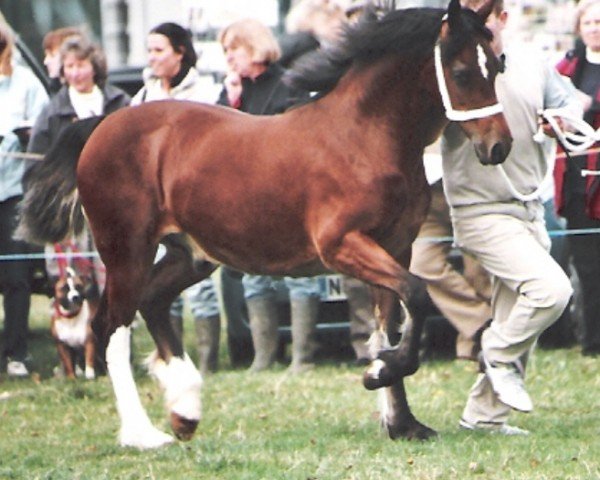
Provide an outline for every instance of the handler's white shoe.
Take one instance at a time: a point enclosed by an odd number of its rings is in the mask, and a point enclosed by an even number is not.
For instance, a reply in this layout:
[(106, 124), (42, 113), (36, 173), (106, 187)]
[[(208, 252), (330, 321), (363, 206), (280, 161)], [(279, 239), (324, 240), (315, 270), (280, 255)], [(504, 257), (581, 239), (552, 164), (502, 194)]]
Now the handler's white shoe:
[(494, 391), (498, 396), (498, 399), (503, 403), (516, 410), (523, 412), (530, 412), (534, 408), (530, 397), (525, 389), (522, 375), (517, 366), (512, 363), (491, 363), (483, 356), (483, 360), (485, 368), (485, 372), (491, 384)]
[(461, 418), (459, 422), (459, 427), (465, 430), (487, 432), (491, 434), (499, 434), (509, 436), (526, 436), (530, 434), (529, 430), (522, 429), (518, 427), (509, 425), (505, 423), (479, 422), (473, 424)]

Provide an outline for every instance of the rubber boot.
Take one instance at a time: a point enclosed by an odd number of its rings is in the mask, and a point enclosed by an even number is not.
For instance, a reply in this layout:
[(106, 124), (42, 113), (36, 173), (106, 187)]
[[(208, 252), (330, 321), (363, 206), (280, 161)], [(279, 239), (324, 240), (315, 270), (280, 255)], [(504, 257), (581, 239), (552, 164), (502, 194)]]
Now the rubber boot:
[(197, 340), (198, 358), (198, 366), (200, 373), (204, 376), (217, 370), (218, 360), (221, 324), (219, 315), (208, 317), (199, 317), (195, 319), (195, 324)]
[(291, 300), (291, 321), (292, 343), (292, 360), (289, 370), (293, 373), (299, 373), (314, 368), (314, 358), (317, 347), (316, 336), (316, 326), (319, 308), (319, 298), (315, 297), (304, 297)]
[(272, 366), (275, 361), (278, 345), (278, 321), (276, 304), (274, 299), (270, 296), (255, 296), (246, 300), (249, 316), (250, 327), (255, 354), (253, 362), (250, 367), (250, 371), (261, 371), (267, 369)]

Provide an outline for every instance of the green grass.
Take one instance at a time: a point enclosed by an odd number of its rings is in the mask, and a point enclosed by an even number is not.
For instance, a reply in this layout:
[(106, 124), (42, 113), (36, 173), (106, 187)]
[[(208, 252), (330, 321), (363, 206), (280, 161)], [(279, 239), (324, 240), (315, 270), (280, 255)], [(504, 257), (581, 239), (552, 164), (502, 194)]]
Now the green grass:
[[(224, 351), (220, 357), (222, 370), (206, 379), (203, 394), (203, 418), (195, 439), (150, 452), (122, 448), (117, 445), (118, 420), (109, 381), (105, 376), (94, 381), (54, 379), (51, 370), (58, 363), (54, 346), (48, 332), (47, 300), (37, 298), (32, 316), (30, 349), (35, 373), (29, 380), (10, 380), (0, 375), (0, 479), (283, 479), (287, 480), (414, 479), (600, 479), (600, 389), (599, 360), (582, 357), (577, 349), (536, 352), (530, 366), (528, 385), (536, 406), (533, 414), (514, 414), (511, 422), (534, 432), (528, 437), (506, 437), (461, 431), (456, 426), (469, 388), (475, 377), (475, 365), (456, 361), (426, 362), (415, 376), (406, 380), (410, 403), (417, 418), (439, 431), (439, 438), (429, 442), (391, 441), (379, 431), (375, 393), (364, 391), (360, 381), (362, 370), (343, 362), (322, 362), (316, 369), (301, 376), (289, 376), (283, 365), (270, 372), (255, 374), (230, 368)], [(168, 429), (160, 390), (139, 366), (135, 368), (141, 397), (157, 427)], [(136, 365), (152, 347), (144, 327), (134, 333)], [(188, 335), (189, 351), (193, 355), (193, 335)]]

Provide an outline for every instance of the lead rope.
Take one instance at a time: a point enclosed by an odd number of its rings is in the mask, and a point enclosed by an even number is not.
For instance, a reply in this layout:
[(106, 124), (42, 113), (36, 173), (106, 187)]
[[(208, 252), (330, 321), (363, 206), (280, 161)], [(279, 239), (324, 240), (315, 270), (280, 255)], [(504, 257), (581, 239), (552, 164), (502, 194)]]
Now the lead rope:
[[(556, 136), (556, 140), (563, 149), (568, 160), (572, 159), (568, 152), (583, 153), (593, 145), (600, 140), (600, 129), (596, 130), (581, 118), (573, 115), (565, 109), (557, 108), (538, 111), (538, 115), (551, 126)], [(553, 174), (552, 169), (548, 168), (542, 181), (536, 190), (528, 194), (524, 194), (516, 190), (512, 182), (505, 171), (502, 165), (496, 165), (497, 169), (505, 180), (511, 194), (519, 200), (525, 202), (540, 198), (540, 192), (544, 190), (550, 182)], [(537, 143), (543, 143), (545, 139), (545, 135), (541, 125), (533, 138)], [(559, 117), (568, 122), (572, 129), (569, 131), (563, 131), (556, 119)], [(581, 176), (595, 175), (596, 176), (600, 175), (600, 171), (581, 169)]]

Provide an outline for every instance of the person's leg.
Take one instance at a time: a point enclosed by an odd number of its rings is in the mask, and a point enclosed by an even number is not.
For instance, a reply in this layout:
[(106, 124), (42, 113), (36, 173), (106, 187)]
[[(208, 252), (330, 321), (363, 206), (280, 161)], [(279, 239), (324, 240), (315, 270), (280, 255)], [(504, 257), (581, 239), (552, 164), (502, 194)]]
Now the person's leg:
[(433, 302), (443, 315), (456, 329), (458, 333), (456, 350), (458, 358), (474, 358), (476, 347), (476, 336), (491, 317), (491, 308), (488, 300), (481, 297), (479, 293), (463, 274), (456, 270), (449, 260), (451, 243), (448, 239), (452, 237), (453, 233), (448, 206), (441, 189), (434, 189), (429, 213), (419, 232), (417, 239), (414, 243), (410, 271), (426, 281), (428, 292)]
[[(579, 281), (583, 303), (583, 315), (581, 327), (581, 338), (582, 352), (586, 355), (595, 355), (600, 354), (600, 281), (600, 234), (577, 234), (569, 237), (573, 262)], [(578, 196), (573, 199), (566, 212), (569, 229), (588, 229), (600, 227), (600, 221), (591, 219), (585, 213), (583, 196)]]
[[(541, 215), (536, 208), (518, 210), (521, 219), (511, 215), (486, 215), (473, 218), (460, 218), (455, 220), (455, 231), (460, 246), (477, 257), (493, 278), (493, 320), (489, 328), (482, 334), (482, 349), (488, 378), (499, 400), (517, 409), (526, 410), (531, 409), (531, 402), (523, 386), (524, 357), (534, 345), (540, 333), (557, 319), (567, 304), (572, 291), (569, 279), (561, 268), (548, 254), (550, 244)], [(481, 391), (477, 390), (469, 399), (470, 403), (476, 402), (480, 411), (485, 411), (486, 403), (479, 396)], [(489, 415), (491, 419), (497, 414), (491, 409)], [(499, 371), (503, 376), (498, 380)], [(486, 404), (493, 404), (489, 399)]]
[[(570, 275), (570, 256), (569, 243), (567, 236), (563, 235), (566, 228), (566, 222), (564, 218), (560, 217), (556, 214), (554, 200), (549, 198), (544, 204), (544, 217), (547, 229), (551, 238), (551, 245), (550, 254), (563, 269), (567, 275)], [(543, 332), (538, 342), (540, 346), (552, 348), (561, 348), (572, 346), (575, 342), (575, 335), (570, 306), (567, 306), (556, 322)]]
[(299, 373), (314, 366), (314, 357), (317, 348), (316, 337), (316, 326), (318, 317), (320, 300), (319, 296), (320, 292), (317, 278), (311, 277), (293, 278), (285, 276), (285, 281), (290, 293), (292, 339), (292, 361), (289, 369), (295, 373)]
[(374, 315), (374, 308), (369, 287), (364, 283), (351, 277), (345, 276), (343, 278), (344, 291), (346, 295), (349, 309), (350, 333), (350, 340), (358, 363), (363, 363), (367, 364), (371, 361), (371, 357), (367, 343), (376, 326), (376, 321)]
[[(30, 263), (26, 260), (5, 261), (2, 268), (2, 274), (4, 282), (3, 300), (4, 314), (4, 342), (3, 356), (8, 360), (22, 364), (26, 359), (28, 352), (27, 348), (28, 320), (31, 296), (30, 279)], [(14, 197), (0, 203), (0, 253), (8, 255), (27, 254), (28, 246), (25, 242), (13, 240), (12, 235), (16, 227), (18, 198)], [(23, 376), (28, 374), (27, 370), (20, 365), (11, 367), (9, 362), (9, 372), (13, 371), (15, 375)]]
[(265, 370), (272, 366), (275, 361), (278, 347), (278, 316), (275, 298), (275, 293), (272, 287), (272, 277), (264, 276), (245, 274), (242, 280), (244, 288), (244, 294), (248, 311), (251, 332), (255, 355), (250, 370), (255, 371)]
[(202, 375), (216, 371), (218, 364), (218, 360), (221, 320), (217, 295), (212, 276), (194, 285), (186, 290), (186, 294), (194, 320), (197, 340), (198, 360), (199, 369)]

